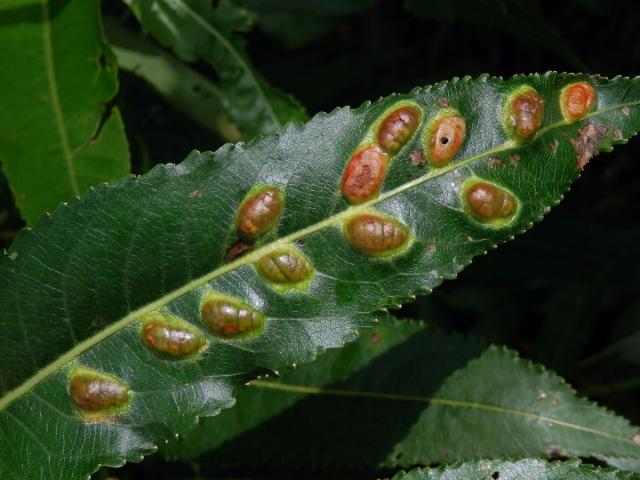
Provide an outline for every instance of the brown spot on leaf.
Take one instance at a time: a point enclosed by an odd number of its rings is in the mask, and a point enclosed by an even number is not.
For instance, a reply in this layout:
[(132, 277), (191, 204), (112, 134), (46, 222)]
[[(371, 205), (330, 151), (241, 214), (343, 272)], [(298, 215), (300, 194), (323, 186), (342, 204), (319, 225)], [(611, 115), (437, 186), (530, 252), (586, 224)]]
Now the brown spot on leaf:
[(547, 455), (549, 459), (559, 459), (563, 457), (564, 456), (561, 449), (558, 445), (554, 444), (549, 444), (547, 450)]
[(437, 167), (442, 167), (451, 161), (456, 155), (460, 149), (464, 140), (466, 128), (465, 120), (457, 114), (446, 114), (436, 118), (429, 126), (424, 140), (426, 146), (428, 157), (432, 164)]
[(578, 169), (582, 170), (591, 159), (599, 153), (598, 147), (599, 143), (607, 134), (609, 130), (609, 128), (590, 122), (579, 130), (579, 136), (575, 139), (570, 139), (576, 153), (576, 161)]
[(550, 150), (555, 157), (559, 144), (559, 141), (556, 139), (549, 143)]
[(640, 433), (639, 433), (635, 435), (634, 434), (633, 439), (634, 443), (635, 443), (640, 445)]
[(406, 106), (395, 110), (388, 115), (381, 123), (376, 137), (379, 146), (385, 151), (395, 155), (407, 142), (415, 132), (421, 119), (421, 112), (416, 107), (410, 106)]
[(466, 239), (468, 240), (466, 241), (471, 241), (469, 242), (473, 241), (473, 237), (471, 235), (467, 235)]
[(630, 108), (627, 106), (623, 106), (625, 107), (622, 107), (621, 111), (623, 114), (623, 115), (628, 117), (630, 113)]
[(411, 164), (415, 166), (420, 166), (424, 164), (425, 163), (424, 158), (423, 152), (419, 150), (415, 150), (417, 151), (410, 152)]
[(436, 252), (437, 248), (435, 244), (433, 243), (432, 243), (427, 246), (427, 250), (432, 253)]
[(502, 160), (500, 158), (496, 157), (489, 157), (487, 161), (487, 166), (490, 168), (492, 168), (497, 165), (502, 166), (503, 164)]
[(189, 198), (202, 198), (203, 195), (201, 191), (197, 190), (194, 190), (188, 194)]
[(375, 146), (370, 146), (361, 149), (355, 153), (347, 165), (341, 182), (343, 194), (350, 203), (355, 204), (360, 204), (377, 196), (386, 174), (387, 162), (387, 155), (379, 148)]
[(540, 390), (537, 399), (540, 401), (542, 401), (546, 399), (547, 398), (547, 394), (544, 391)]
[(243, 240), (239, 240), (232, 244), (229, 248), (225, 254), (224, 259), (224, 263), (229, 263), (234, 260), (252, 251), (253, 249), (253, 243), (244, 241)]
[(296, 244), (300, 246), (304, 246), (305, 244), (305, 240), (301, 238), (301, 239), (296, 240)]
[(623, 136), (621, 130), (617, 129), (613, 131), (613, 139), (614, 141), (618, 141), (622, 140)]
[(12, 252), (12, 253), (8, 255), (9, 259), (13, 261), (15, 261), (18, 256), (18, 252)]
[(509, 156), (510, 165), (515, 166), (519, 163), (520, 157), (519, 155), (514, 153)]
[(381, 338), (379, 334), (377, 333), (373, 333), (371, 337), (371, 343), (375, 345), (376, 345), (380, 342)]
[(438, 104), (441, 108), (445, 108), (449, 107), (449, 103), (447, 99), (443, 97), (442, 97), (438, 99)]

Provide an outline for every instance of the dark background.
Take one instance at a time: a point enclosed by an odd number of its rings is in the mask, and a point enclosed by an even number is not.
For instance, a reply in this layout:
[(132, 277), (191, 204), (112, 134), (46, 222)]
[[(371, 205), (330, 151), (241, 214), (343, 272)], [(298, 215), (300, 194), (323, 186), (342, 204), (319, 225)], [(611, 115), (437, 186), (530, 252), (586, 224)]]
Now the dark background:
[[(337, 1), (250, 0), (246, 3), (258, 12), (257, 25), (247, 37), (248, 52), (255, 65), (270, 82), (299, 99), (311, 115), (343, 105), (356, 106), (367, 100), (458, 76), (486, 73), (507, 77), (513, 74), (554, 70), (634, 76), (640, 73), (640, 17), (636, 1), (573, 0), (563, 1), (445, 1), (445, 6), (430, 1), (364, 0), (359, 12), (347, 14)], [(580, 391), (639, 424), (640, 362), (640, 250), (640, 140), (594, 160), (560, 206), (532, 231), (484, 257), (476, 259), (455, 282), (445, 282), (434, 293), (402, 308), (396, 315), (424, 319), (444, 329), (474, 333), (493, 343), (505, 344), (564, 376)], [(145, 172), (152, 163), (179, 162), (192, 149), (215, 150), (222, 142), (167, 105), (140, 80), (121, 71), (121, 87), (117, 102), (124, 116), (136, 174)], [(189, 467), (182, 465), (165, 465), (158, 456), (111, 472), (119, 478), (188, 478)], [(4, 182), (0, 179), (0, 245), (7, 245), (21, 224)], [(104, 10), (134, 30), (138, 27), (119, 1), (104, 0)], [(228, 472), (230, 478), (256, 478), (251, 472)], [(207, 65), (195, 65), (201, 72), (215, 80), (215, 74)], [(352, 472), (348, 478), (376, 478), (377, 474)], [(291, 478), (284, 473), (261, 474), (265, 478)], [(317, 478), (338, 478), (337, 474), (323, 472)], [(311, 478), (314, 474), (297, 472), (296, 478)], [(105, 470), (97, 478), (108, 478)]]

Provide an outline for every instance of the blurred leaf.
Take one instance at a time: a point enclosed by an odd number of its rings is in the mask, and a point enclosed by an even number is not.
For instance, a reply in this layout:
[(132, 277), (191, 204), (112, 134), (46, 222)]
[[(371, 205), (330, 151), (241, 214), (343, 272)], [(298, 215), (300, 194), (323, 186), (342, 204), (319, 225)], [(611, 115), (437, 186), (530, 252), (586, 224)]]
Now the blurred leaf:
[(244, 0), (243, 2), (247, 7), (260, 12), (271, 11), (302, 11), (319, 14), (342, 15), (360, 14), (373, 7), (380, 0), (274, 0)]
[(100, 23), (98, 0), (75, 1), (61, 0), (4, 0), (0, 6), (0, 146), (0, 160), (24, 219), (32, 226), (44, 212), (52, 211), (57, 205), (85, 192), (90, 186), (120, 178), (129, 171), (129, 154), (123, 126), (118, 110), (105, 106), (117, 92), (117, 76), (112, 56), (104, 40)]
[(305, 45), (318, 39), (332, 30), (338, 25), (337, 21), (338, 17), (316, 13), (289, 11), (275, 11), (260, 14), (258, 18), (259, 26), (266, 35), (275, 40), (282, 47), (288, 49), (295, 49), (303, 47)]
[(167, 102), (202, 126), (217, 134), (221, 139), (231, 142), (239, 141), (241, 137), (237, 127), (231, 123), (222, 104), (220, 88), (198, 72), (179, 61), (146, 39), (123, 28), (120, 24), (112, 18), (105, 21), (108, 36), (121, 68), (131, 72), (147, 81)]
[(211, 8), (210, 2), (206, 0), (123, 0), (131, 7), (145, 30), (150, 33), (164, 45), (175, 50), (178, 56), (188, 61), (205, 60), (213, 66), (220, 78), (220, 86), (223, 93), (222, 100), (230, 116), (245, 138), (249, 139), (260, 133), (264, 134), (279, 131), (283, 124), (292, 121), (304, 121), (307, 117), (302, 106), (294, 99), (271, 86), (255, 69), (246, 54), (244, 39), (237, 33), (248, 32), (253, 22), (251, 13), (230, 0), (222, 0), (215, 9)]

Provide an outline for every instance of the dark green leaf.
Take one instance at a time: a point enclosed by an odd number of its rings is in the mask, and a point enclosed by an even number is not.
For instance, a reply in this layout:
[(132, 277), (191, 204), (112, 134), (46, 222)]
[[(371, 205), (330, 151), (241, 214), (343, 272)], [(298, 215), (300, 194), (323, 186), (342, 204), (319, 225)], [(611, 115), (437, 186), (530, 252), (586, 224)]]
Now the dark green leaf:
[(168, 103), (207, 129), (214, 132), (223, 140), (233, 142), (241, 140), (240, 133), (235, 125), (230, 121), (222, 104), (221, 92), (218, 86), (196, 71), (141, 36), (127, 30), (113, 19), (106, 19), (105, 24), (107, 34), (117, 58), (120, 68), (131, 72), (147, 81)]
[(9, 180), (17, 205), (28, 224), (33, 224), (44, 212), (51, 211), (59, 204), (85, 192), (90, 186), (120, 178), (129, 171), (129, 155), (123, 125), (117, 108), (109, 110), (106, 105), (117, 92), (117, 76), (112, 56), (105, 43), (101, 30), (98, 0), (76, 1), (51, 1), (5, 0), (0, 7), (0, 106), (0, 159), (4, 173)]
[(582, 464), (576, 460), (548, 463), (542, 460), (534, 459), (526, 459), (517, 461), (501, 460), (489, 460), (464, 463), (430, 469), (418, 469), (407, 473), (401, 472), (394, 476), (392, 480), (486, 480), (490, 479), (499, 480), (621, 480), (628, 480), (640, 478), (636, 475), (612, 469), (603, 469), (590, 465)]
[[(337, 347), (354, 338), (357, 327), (371, 325), (373, 312), (435, 287), (445, 278), (452, 278), (477, 255), (533, 225), (562, 197), (587, 157), (631, 137), (640, 127), (640, 80), (551, 73), (546, 75), (517, 76), (507, 81), (489, 77), (458, 80), (388, 97), (354, 110), (345, 108), (317, 116), (305, 125), (291, 124), (281, 132), (245, 144), (227, 145), (214, 153), (194, 153), (179, 165), (158, 166), (142, 177), (128, 177), (115, 184), (98, 186), (72, 205), (62, 206), (32, 230), (21, 232), (0, 261), (0, 336), (5, 346), (0, 352), (0, 432), (13, 440), (0, 452), (0, 478), (34, 478), (46, 471), (65, 480), (84, 477), (100, 464), (117, 465), (155, 450), (156, 443), (192, 426), (197, 416), (210, 416), (233, 403), (232, 391), (259, 369), (275, 369), (313, 359), (320, 349)], [(369, 144), (377, 121), (408, 101), (424, 112), (416, 133), (392, 159), (380, 194), (359, 205), (349, 205), (339, 191), (345, 165), (363, 144)], [(234, 218), (249, 191), (265, 184), (284, 191), (284, 209), (275, 228), (257, 241), (252, 252), (224, 264), (225, 252), (239, 238)], [(179, 317), (201, 331), (208, 347), (194, 357), (180, 361), (160, 356), (141, 341), (141, 320), (156, 310)], [(265, 314), (265, 331), (250, 338), (230, 340), (207, 333), (201, 317), (201, 303), (210, 292), (232, 296)], [(384, 214), (405, 225), (410, 235), (405, 249), (384, 258), (372, 257), (350, 245), (343, 233), (343, 224), (352, 219), (366, 219), (368, 214)], [(418, 164), (425, 129), (447, 104), (466, 119), (466, 138), (454, 161), (440, 169)], [(116, 377), (121, 385), (112, 382), (110, 401), (126, 404), (123, 385), (132, 393), (128, 407), (87, 418), (80, 415), (69, 399), (70, 377), (79, 365)], [(536, 89), (547, 102), (542, 128), (527, 142), (519, 143), (506, 137), (501, 111), (510, 93), (526, 84)], [(500, 227), (473, 220), (460, 196), (476, 177), (512, 191), (518, 208)], [(296, 248), (308, 258), (314, 276), (290, 291), (267, 283), (253, 265), (267, 254), (284, 247)], [(592, 84), (598, 92), (595, 107), (579, 122), (568, 124), (559, 113), (558, 94), (565, 85), (580, 80)]]
[[(640, 454), (639, 431), (625, 420), (581, 398), (556, 375), (517, 357), (514, 352), (493, 347), (487, 349), (477, 340), (440, 334), (429, 329), (417, 329), (415, 324), (388, 320), (340, 352), (332, 352), (313, 363), (282, 374), (277, 380), (251, 382), (249, 388), (239, 393), (237, 406), (216, 418), (203, 419), (198, 426), (165, 448), (166, 456), (186, 460), (196, 458), (210, 448), (216, 448), (197, 462), (212, 466), (214, 471), (221, 466), (281, 464), (297, 467), (328, 465), (333, 467), (432, 464), (450, 461), (503, 457), (565, 456), (638, 458)], [(300, 424), (309, 426), (303, 433), (299, 428)], [(327, 437), (341, 440), (328, 443)]]
[(212, 9), (209, 0), (124, 0), (136, 14), (145, 30), (153, 35), (164, 45), (171, 48), (182, 58), (188, 61), (205, 60), (214, 67), (220, 78), (220, 84), (223, 94), (223, 102), (231, 118), (240, 129), (247, 140), (259, 133), (271, 133), (280, 130), (284, 122), (306, 120), (306, 112), (294, 99), (271, 86), (255, 69), (245, 52), (244, 39), (237, 34), (248, 31), (254, 21), (251, 13), (230, 0), (222, 0), (216, 8)]

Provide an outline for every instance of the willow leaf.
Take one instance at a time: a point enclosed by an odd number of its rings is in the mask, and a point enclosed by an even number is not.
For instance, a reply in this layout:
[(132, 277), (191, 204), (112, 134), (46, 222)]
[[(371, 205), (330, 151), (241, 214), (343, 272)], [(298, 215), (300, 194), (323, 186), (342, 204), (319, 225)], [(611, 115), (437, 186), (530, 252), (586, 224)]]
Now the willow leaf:
[[(354, 110), (345, 108), (317, 116), (305, 125), (291, 123), (280, 132), (245, 144), (226, 145), (214, 153), (192, 153), (181, 165), (159, 165), (143, 177), (128, 177), (112, 185), (100, 185), (72, 204), (62, 206), (31, 230), (22, 231), (0, 261), (0, 336), (5, 347), (0, 351), (0, 433), (10, 440), (0, 454), (1, 478), (82, 478), (102, 464), (117, 465), (155, 450), (158, 442), (190, 427), (198, 416), (210, 416), (233, 404), (232, 391), (259, 369), (272, 369), (313, 359), (319, 349), (337, 347), (354, 338), (356, 328), (371, 325), (373, 312), (434, 288), (445, 278), (453, 278), (475, 256), (529, 227), (556, 204), (591, 156), (631, 137), (640, 126), (640, 80), (550, 73), (501, 79), (486, 77), (458, 80), (388, 97)], [(347, 192), (342, 192), (341, 176), (363, 161), (363, 148), (387, 169), (380, 192), (372, 191), (364, 203), (349, 204), (361, 181), (348, 173)], [(577, 122), (565, 120), (559, 106), (559, 93), (578, 81), (596, 100)], [(520, 135), (527, 133), (527, 125), (540, 128), (524, 142), (511, 138), (503, 123), (505, 102), (523, 112), (539, 105), (546, 99), (544, 114), (527, 122), (519, 115), (505, 115), (511, 132), (513, 116)], [(421, 162), (425, 134), (428, 154), (434, 131), (440, 147), (460, 147), (452, 161), (437, 167)], [(451, 117), (455, 109), (466, 122), (464, 139), (459, 128), (443, 132), (432, 124)], [(162, 339), (162, 325), (191, 339), (184, 347)], [(407, 128), (390, 129), (389, 118), (407, 120)], [(385, 132), (398, 135), (376, 135), (383, 119)], [(248, 237), (238, 244), (239, 228)]]
[(504, 480), (553, 480), (557, 479), (568, 480), (628, 480), (640, 478), (638, 475), (613, 469), (603, 469), (574, 460), (550, 463), (537, 459), (527, 459), (518, 461), (502, 460), (489, 460), (463, 463), (431, 469), (418, 469), (407, 472), (401, 472), (394, 476), (392, 480), (486, 480), (490, 478)]
[(254, 67), (245, 52), (244, 41), (237, 33), (246, 31), (252, 26), (253, 18), (250, 12), (231, 0), (222, 0), (214, 10), (210, 1), (202, 0), (124, 0), (133, 10), (145, 30), (150, 33), (164, 45), (171, 48), (183, 59), (188, 61), (203, 60), (209, 62), (219, 75), (223, 95), (222, 100), (231, 118), (243, 134), (244, 138), (249, 139), (260, 133), (271, 133), (279, 130), (285, 122), (305, 120), (306, 114), (302, 106), (292, 97), (281, 92), (269, 84)]
[[(213, 472), (221, 467), (279, 465), (285, 464), (293, 468), (324, 465), (334, 468), (425, 465), (453, 461), (507, 457), (511, 458), (557, 456), (599, 457), (617, 464), (640, 458), (640, 431), (627, 421), (576, 395), (574, 391), (557, 375), (521, 359), (512, 351), (495, 347), (486, 347), (476, 339), (439, 333), (412, 323), (382, 319), (380, 326), (340, 351), (329, 353), (313, 363), (283, 373), (279, 379), (251, 381), (249, 388), (238, 392), (236, 407), (215, 418), (204, 419), (194, 428), (163, 449), (166, 457), (193, 460)], [(328, 437), (339, 438), (339, 442), (326, 443)], [(301, 424), (309, 426), (304, 433), (298, 429)]]
[(7, 0), (0, 7), (0, 153), (0, 160), (23, 218), (31, 225), (46, 211), (51, 211), (59, 204), (85, 192), (89, 187), (103, 182), (116, 180), (129, 172), (129, 154), (124, 128), (118, 109), (107, 110), (106, 105), (117, 92), (117, 75), (113, 60), (102, 34), (98, 0), (62, 3), (53, 1)]
[(241, 140), (241, 135), (237, 128), (230, 120), (222, 104), (220, 88), (196, 71), (147, 39), (126, 29), (118, 22), (108, 17), (105, 21), (106, 31), (120, 68), (129, 71), (143, 79), (172, 106), (202, 126), (217, 134), (223, 140), (232, 142)]

